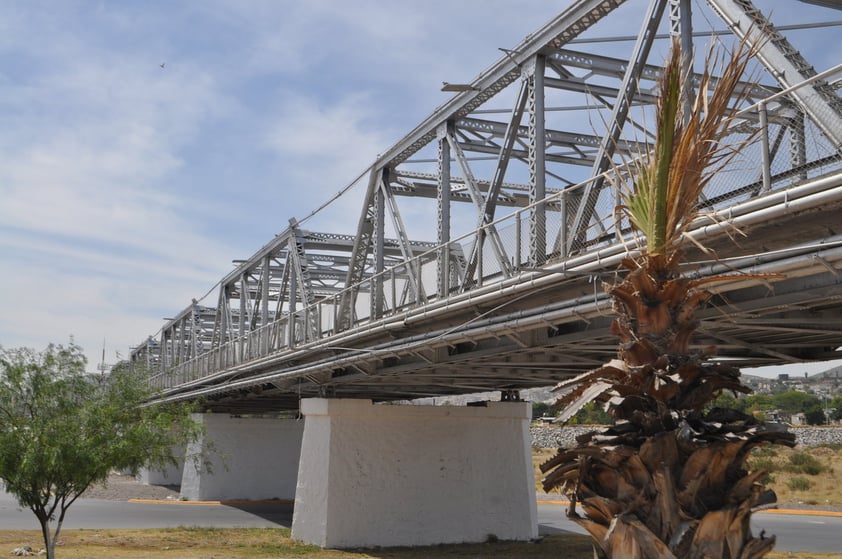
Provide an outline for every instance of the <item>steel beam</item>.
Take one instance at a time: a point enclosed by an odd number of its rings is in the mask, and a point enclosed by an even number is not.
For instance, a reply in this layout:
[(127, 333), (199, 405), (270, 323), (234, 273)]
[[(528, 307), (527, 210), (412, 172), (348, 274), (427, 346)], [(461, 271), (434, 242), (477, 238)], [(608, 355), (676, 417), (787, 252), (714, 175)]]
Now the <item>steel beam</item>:
[(594, 179), (585, 189), (573, 220), (569, 242), (568, 251), (572, 249), (572, 242), (582, 241), (594, 213), (598, 195), (604, 184), (603, 174), (611, 168), (613, 155), (631, 106), (632, 101), (637, 91), (642, 69), (643, 69), (665, 9), (667, 0), (651, 0), (641, 29), (631, 55), (630, 63), (627, 67), (609, 122), (609, 130), (600, 146), (592, 174)]
[[(578, 1), (473, 81), (472, 90), (453, 97), (382, 156), (372, 168), (355, 233), (308, 233), (294, 223), (222, 279), (217, 307), (202, 315), (195, 308), (169, 322), (158, 341), (145, 342), (137, 357), (168, 366), (167, 394), (174, 397), (209, 396), (215, 409), (250, 410), (245, 400), (294, 407), (300, 394), (341, 394), (385, 400), (407, 395), (454, 393), (484, 388), (514, 389), (594, 366), (617, 349), (608, 329), (608, 297), (598, 288), (601, 279), (611, 275), (626, 250), (611, 231), (593, 229), (581, 254), (570, 254), (578, 232), (605, 217), (609, 195), (597, 192), (592, 218), (582, 219), (587, 204), (572, 201), (584, 184), (582, 166), (594, 172), (599, 162), (644, 151), (638, 143), (620, 137), (633, 126), (631, 106), (648, 112), (662, 67), (644, 62), (659, 7), (669, 2), (673, 33), (686, 41), (691, 34), (688, 0), (653, 1), (631, 61), (569, 50), (564, 46), (622, 2)], [(759, 229), (761, 239), (720, 254), (725, 258), (753, 254), (738, 266), (751, 274), (756, 259), (777, 263), (775, 250), (789, 250), (787, 234), (818, 246), (787, 262), (787, 273), (804, 275), (804, 281), (773, 281), (778, 293), (730, 286), (715, 294), (735, 321), (715, 321), (716, 314), (702, 314), (702, 343), (722, 342), (729, 356), (757, 363), (829, 355), (828, 346), (841, 340), (839, 331), (812, 320), (811, 311), (831, 317), (842, 309), (839, 265), (842, 259), (828, 244), (842, 207), (836, 176), (842, 164), (812, 129), (812, 123), (784, 93), (769, 104), (767, 157), (779, 170), (759, 184), (751, 168), (731, 175), (709, 193), (709, 206), (718, 211), (734, 200), (747, 200), (690, 233), (725, 247), (724, 222)], [(414, 197), (435, 199), (437, 228), (434, 242), (412, 241), (401, 216)], [(576, 132), (585, 125), (571, 112), (591, 109), (579, 100), (588, 95), (615, 113), (608, 135)], [(455, 240), (450, 223), (455, 202), (470, 202), (476, 213), (476, 229)], [(507, 89), (504, 108), (486, 102), (520, 78), (520, 90)], [(190, 360), (209, 344), (214, 349), (202, 357), (214, 363), (194, 369)], [(435, 296), (426, 301), (423, 281), (431, 281), (433, 263), (436, 267)], [(753, 97), (765, 97), (777, 87), (745, 85)], [(547, 222), (557, 243), (547, 262)], [(397, 238), (386, 239), (386, 219), (391, 219)], [(529, 208), (499, 217), (500, 207)], [(798, 328), (778, 322), (785, 319), (805, 322)], [(321, 321), (322, 307), (336, 317)], [(579, 103), (547, 106), (557, 99)], [(700, 278), (713, 273), (700, 265)], [(257, 343), (255, 329), (266, 328)], [(407, 157), (424, 148), (418, 160)], [(420, 253), (427, 253), (421, 274)], [(474, 247), (467, 260), (461, 252)], [(746, 128), (757, 124), (747, 116)]]
[[(481, 261), (485, 238), (490, 240), (492, 249), (498, 265), (505, 277), (509, 277), (511, 273), (510, 267), (504, 246), (498, 235), (496, 228), (493, 224), (479, 226), (474, 237), (474, 243), (463, 280), (462, 290), (468, 289), (481, 278), (476, 277), (476, 271), (481, 268)], [(452, 135), (448, 134), (446, 138), (453, 154), (462, 172), (462, 176), (478, 215), (478, 223), (484, 224), (484, 213), (487, 197), (490, 193), (484, 196), (478, 187), (469, 163), (462, 150), (460, 145)]]
[[(728, 25), (735, 34), (744, 40), (748, 40), (757, 50), (757, 57), (775, 79), (785, 88), (791, 88), (816, 75), (814, 68), (749, 0), (708, 0), (709, 4)], [(842, 150), (842, 100), (834, 89), (823, 80), (809, 85), (793, 89), (788, 95), (803, 109), (833, 144), (836, 150)]]
[(401, 216), (397, 202), (386, 185), (389, 177), (388, 169), (384, 171), (379, 182), (379, 192), (388, 208), (401, 250), (406, 271), (409, 282), (409, 287), (412, 291), (413, 301), (420, 303), (427, 299), (423, 288), (420, 263), (415, 259), (407, 231)]
[(337, 319), (337, 329), (344, 330), (351, 328), (354, 318), (354, 308), (356, 303), (358, 286), (363, 277), (368, 253), (372, 242), (377, 211), (375, 198), (381, 178), (382, 167), (371, 170), (366, 194), (363, 203), (363, 208), (358, 225), (351, 256), (351, 263), (349, 267), (345, 285), (350, 288), (343, 291)]
[(546, 206), (541, 202), (546, 196), (546, 131), (544, 118), (545, 112), (544, 84), (545, 58), (537, 54), (523, 70), (526, 74), (529, 121), (529, 167), (530, 187), (529, 198), (531, 209), (529, 216), (529, 266), (534, 267), (542, 266), (546, 258)]
[(626, 0), (576, 0), (562, 13), (511, 50), (490, 68), (480, 74), (479, 78), (472, 83), (472, 90), (455, 95), (402, 139), (378, 158), (374, 166), (398, 165), (435, 139), (436, 131), (439, 125), (449, 120), (455, 120), (468, 114), (521, 76), (519, 66), (536, 54), (547, 49), (549, 44), (556, 48), (567, 44), (622, 4)]
[(451, 161), (450, 146), (447, 138), (452, 135), (452, 123), (446, 123), (439, 127), (437, 144), (438, 164), (437, 206), (437, 240), (439, 245), (437, 263), (437, 293), (439, 297), (445, 297), (449, 294), (451, 286), (450, 260), (451, 202)]

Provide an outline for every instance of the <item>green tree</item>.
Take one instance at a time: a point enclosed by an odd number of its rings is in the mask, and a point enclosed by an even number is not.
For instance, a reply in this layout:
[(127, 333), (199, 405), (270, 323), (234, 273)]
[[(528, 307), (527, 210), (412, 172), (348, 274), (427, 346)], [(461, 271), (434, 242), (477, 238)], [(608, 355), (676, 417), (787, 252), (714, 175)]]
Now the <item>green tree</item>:
[(549, 404), (542, 402), (532, 402), (532, 420), (538, 419), (546, 415), (551, 412)]
[(764, 420), (768, 419), (768, 411), (776, 409), (772, 396), (764, 394), (749, 394), (739, 399), (741, 407), (737, 409), (758, 419)]
[(724, 391), (705, 407), (709, 410), (716, 407), (721, 408), (734, 409), (740, 411), (745, 411), (745, 398), (737, 398), (732, 392)]
[(807, 412), (808, 410), (817, 406), (821, 407), (821, 403), (819, 399), (812, 395), (797, 391), (789, 391), (773, 396), (773, 401), (775, 405), (783, 411), (789, 413), (796, 413)]
[(603, 408), (594, 402), (590, 402), (579, 410), (576, 414), (568, 423), (579, 425), (609, 425), (614, 423), (613, 419)]
[(823, 407), (819, 405), (813, 405), (804, 410), (806, 424), (812, 425), (823, 425), (827, 423), (826, 418)]
[(837, 396), (830, 401), (829, 406), (831, 409), (831, 419), (837, 421), (842, 419), (842, 397)]
[(752, 394), (745, 396), (744, 412), (751, 413), (757, 411), (767, 411), (775, 409), (775, 404), (772, 396), (764, 394)]
[(112, 470), (136, 472), (143, 467), (159, 467), (176, 462), (171, 450), (197, 438), (201, 428), (191, 419), (188, 407), (168, 405), (142, 406), (152, 396), (143, 373), (128, 369), (109, 375), (91, 375), (85, 373), (86, 360), (80, 348), (71, 342), (68, 346), (50, 345), (42, 353), (25, 348), (0, 350), (0, 480), (21, 505), (30, 509), (39, 521), (48, 559), (55, 558), (55, 548), (67, 510), (86, 489), (95, 483), (105, 481)]

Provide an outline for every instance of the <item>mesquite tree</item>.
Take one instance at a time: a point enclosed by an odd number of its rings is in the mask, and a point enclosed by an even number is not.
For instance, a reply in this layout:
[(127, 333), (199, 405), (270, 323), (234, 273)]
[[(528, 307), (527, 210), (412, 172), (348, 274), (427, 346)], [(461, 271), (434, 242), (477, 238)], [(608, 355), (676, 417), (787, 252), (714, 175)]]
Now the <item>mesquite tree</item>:
[(51, 345), (41, 352), (25, 349), (0, 349), (0, 479), (8, 492), (14, 495), (22, 507), (29, 508), (39, 520), (48, 559), (55, 558), (55, 547), (68, 509), (84, 491), (94, 483), (105, 481), (113, 470), (135, 472), (144, 467), (159, 467), (175, 461), (172, 451), (200, 435), (200, 427), (190, 418), (190, 410), (184, 406), (142, 406), (152, 396), (142, 372), (126, 369), (107, 375), (85, 374), (86, 360), (80, 348), (72, 343), (67, 346)]

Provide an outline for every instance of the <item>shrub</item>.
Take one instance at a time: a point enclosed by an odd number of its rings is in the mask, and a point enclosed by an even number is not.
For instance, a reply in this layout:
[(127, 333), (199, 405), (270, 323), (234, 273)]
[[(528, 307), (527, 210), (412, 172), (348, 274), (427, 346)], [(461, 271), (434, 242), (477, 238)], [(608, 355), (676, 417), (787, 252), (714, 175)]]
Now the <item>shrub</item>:
[(808, 454), (801, 452), (795, 453), (790, 456), (789, 463), (786, 469), (793, 473), (801, 473), (809, 475), (817, 475), (821, 473), (825, 470), (825, 466), (814, 457)]
[(813, 483), (808, 479), (800, 476), (797, 476), (790, 479), (787, 483), (787, 485), (791, 491), (804, 491), (808, 490), (812, 487)]
[(752, 458), (749, 463), (751, 470), (764, 470), (768, 472), (772, 472), (778, 469), (777, 465), (773, 459), (767, 458)]
[(757, 481), (760, 483), (765, 486), (773, 485), (776, 481), (776, 480), (775, 476), (767, 472)]

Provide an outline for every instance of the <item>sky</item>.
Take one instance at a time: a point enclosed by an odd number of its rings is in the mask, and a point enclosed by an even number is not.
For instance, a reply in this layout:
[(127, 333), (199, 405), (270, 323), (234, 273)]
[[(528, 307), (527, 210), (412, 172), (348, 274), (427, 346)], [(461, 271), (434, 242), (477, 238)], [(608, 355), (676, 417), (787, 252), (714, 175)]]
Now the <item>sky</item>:
[[(545, 0), (427, 0), (423, 2), (307, 0), (118, 1), (0, 1), (0, 285), (0, 346), (42, 349), (49, 343), (75, 342), (84, 348), (92, 370), (103, 360), (112, 365), (191, 302), (206, 295), (233, 266), (231, 261), (248, 257), (287, 227), (290, 218), (302, 219), (357, 177), (372, 161), (448, 99), (440, 82), (468, 82), (500, 57), (499, 47), (512, 47), (568, 6), (568, 2)], [(352, 234), (361, 208), (351, 199), (320, 213), (321, 223)], [(768, 3), (784, 9), (789, 0)], [(623, 33), (637, 33), (637, 24)]]

